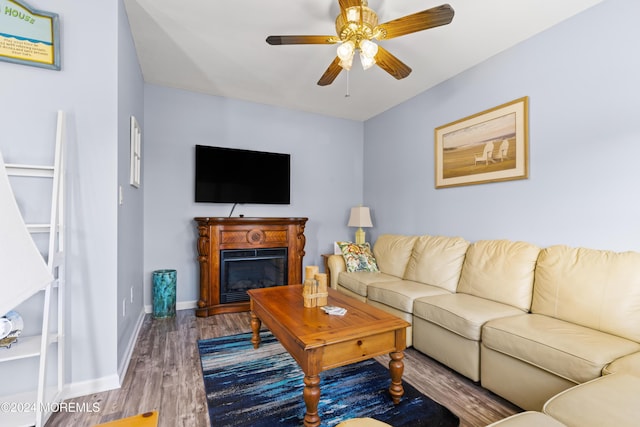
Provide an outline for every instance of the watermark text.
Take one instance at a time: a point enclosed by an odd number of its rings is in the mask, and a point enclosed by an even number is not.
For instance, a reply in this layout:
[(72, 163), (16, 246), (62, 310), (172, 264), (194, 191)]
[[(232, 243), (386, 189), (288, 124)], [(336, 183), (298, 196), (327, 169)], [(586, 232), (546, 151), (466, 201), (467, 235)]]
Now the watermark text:
[(100, 411), (100, 402), (66, 402), (43, 402), (39, 403), (35, 402), (0, 402), (0, 413), (9, 413), (50, 412), (89, 413), (98, 412)]

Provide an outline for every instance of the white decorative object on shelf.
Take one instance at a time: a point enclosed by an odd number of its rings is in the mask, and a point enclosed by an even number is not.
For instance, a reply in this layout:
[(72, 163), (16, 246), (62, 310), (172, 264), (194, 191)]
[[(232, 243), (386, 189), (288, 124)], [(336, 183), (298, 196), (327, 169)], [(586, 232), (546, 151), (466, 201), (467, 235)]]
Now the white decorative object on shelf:
[[(23, 411), (0, 411), (0, 426), (43, 426), (55, 406), (62, 398), (65, 359), (64, 354), (65, 342), (64, 329), (65, 311), (64, 307), (65, 295), (64, 206), (64, 112), (58, 111), (53, 165), (5, 164), (0, 153), (0, 278), (0, 313), (5, 313), (11, 324), (9, 335), (20, 336), (19, 342), (6, 348), (0, 348), (0, 364), (35, 358), (38, 363), (37, 376), (28, 374), (21, 380), (23, 384), (32, 384), (32, 388), (24, 393), (2, 396), (2, 401), (28, 403), (31, 409)], [(25, 224), (16, 202), (8, 176), (51, 180), (50, 217), (47, 224)], [(43, 295), (41, 330), (34, 335), (21, 335), (23, 326), (22, 317), (12, 309), (38, 293)], [(32, 233), (49, 233), (49, 241), (44, 258), (32, 240)], [(47, 372), (47, 367), (53, 365), (50, 353), (56, 349), (57, 373), (55, 381)], [(52, 314), (57, 320), (55, 326), (51, 326)]]
[(1, 343), (3, 339), (9, 335), (12, 329), (11, 321), (3, 317), (4, 318), (0, 318), (0, 343)]
[(7, 286), (2, 288), (0, 302), (0, 313), (6, 313), (42, 289), (54, 279), (44, 260), (37, 248), (25, 224), (15, 199), (8, 177), (3, 158), (0, 152), (0, 213), (0, 264), (0, 273), (3, 283), (20, 285)]
[(2, 328), (3, 327), (9, 331), (5, 334), (1, 332), (5, 332), (1, 329), (0, 331), (0, 347), (5, 347), (9, 348), (15, 342), (22, 332), (24, 327), (24, 323), (21, 315), (17, 312), (12, 310), (8, 312), (5, 316), (0, 319), (1, 324), (0, 329)]

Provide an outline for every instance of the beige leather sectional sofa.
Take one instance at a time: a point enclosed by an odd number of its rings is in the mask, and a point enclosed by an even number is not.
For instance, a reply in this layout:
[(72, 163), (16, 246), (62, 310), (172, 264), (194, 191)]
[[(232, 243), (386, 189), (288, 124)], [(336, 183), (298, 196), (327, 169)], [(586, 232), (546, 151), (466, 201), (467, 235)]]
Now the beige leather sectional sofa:
[(550, 398), (567, 389), (614, 372), (631, 373), (640, 376), (640, 253), (631, 252), (620, 253), (559, 245), (541, 249), (529, 243), (504, 240), (484, 240), (471, 243), (460, 237), (387, 235), (378, 238), (372, 249), (380, 272), (347, 272), (342, 255), (331, 256), (328, 261), (333, 288), (397, 315), (413, 324), (407, 334), (407, 344), (437, 360), (526, 410), (539, 411)]

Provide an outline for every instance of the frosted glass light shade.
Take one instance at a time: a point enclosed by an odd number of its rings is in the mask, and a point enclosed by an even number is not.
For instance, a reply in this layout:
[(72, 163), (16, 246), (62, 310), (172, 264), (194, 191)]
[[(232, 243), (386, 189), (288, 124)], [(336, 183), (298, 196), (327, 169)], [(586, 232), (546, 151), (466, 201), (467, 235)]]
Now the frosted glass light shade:
[(350, 22), (357, 22), (359, 19), (360, 13), (360, 9), (357, 7), (351, 7), (346, 9), (347, 21)]
[(354, 53), (355, 47), (354, 43), (351, 41), (346, 41), (338, 46), (337, 49), (337, 55), (341, 60), (346, 61), (352, 58)]
[(370, 58), (374, 58), (376, 55), (378, 51), (378, 45), (375, 43), (369, 40), (364, 39), (360, 42), (359, 46), (361, 50), (364, 55)]
[(337, 55), (340, 59), (339, 65), (346, 70), (350, 70), (352, 66), (353, 59), (355, 50), (355, 44), (351, 41), (347, 41), (337, 46)]
[(369, 57), (362, 52), (360, 52), (360, 58), (362, 66), (363, 69), (366, 70), (372, 67), (376, 62), (375, 58), (371, 57)]
[(353, 58), (353, 54), (352, 56), (345, 60), (340, 60), (339, 65), (344, 69), (348, 71), (349, 70), (352, 68)]

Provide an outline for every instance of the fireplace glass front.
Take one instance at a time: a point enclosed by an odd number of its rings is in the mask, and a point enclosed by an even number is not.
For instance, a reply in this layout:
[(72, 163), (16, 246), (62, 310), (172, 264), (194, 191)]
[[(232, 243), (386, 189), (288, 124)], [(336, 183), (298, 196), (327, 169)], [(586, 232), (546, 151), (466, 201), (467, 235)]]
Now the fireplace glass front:
[(287, 285), (288, 272), (287, 259), (287, 248), (271, 248), (267, 249), (256, 249), (222, 250), (220, 254), (220, 304), (248, 301), (249, 297), (246, 291), (250, 289)]

